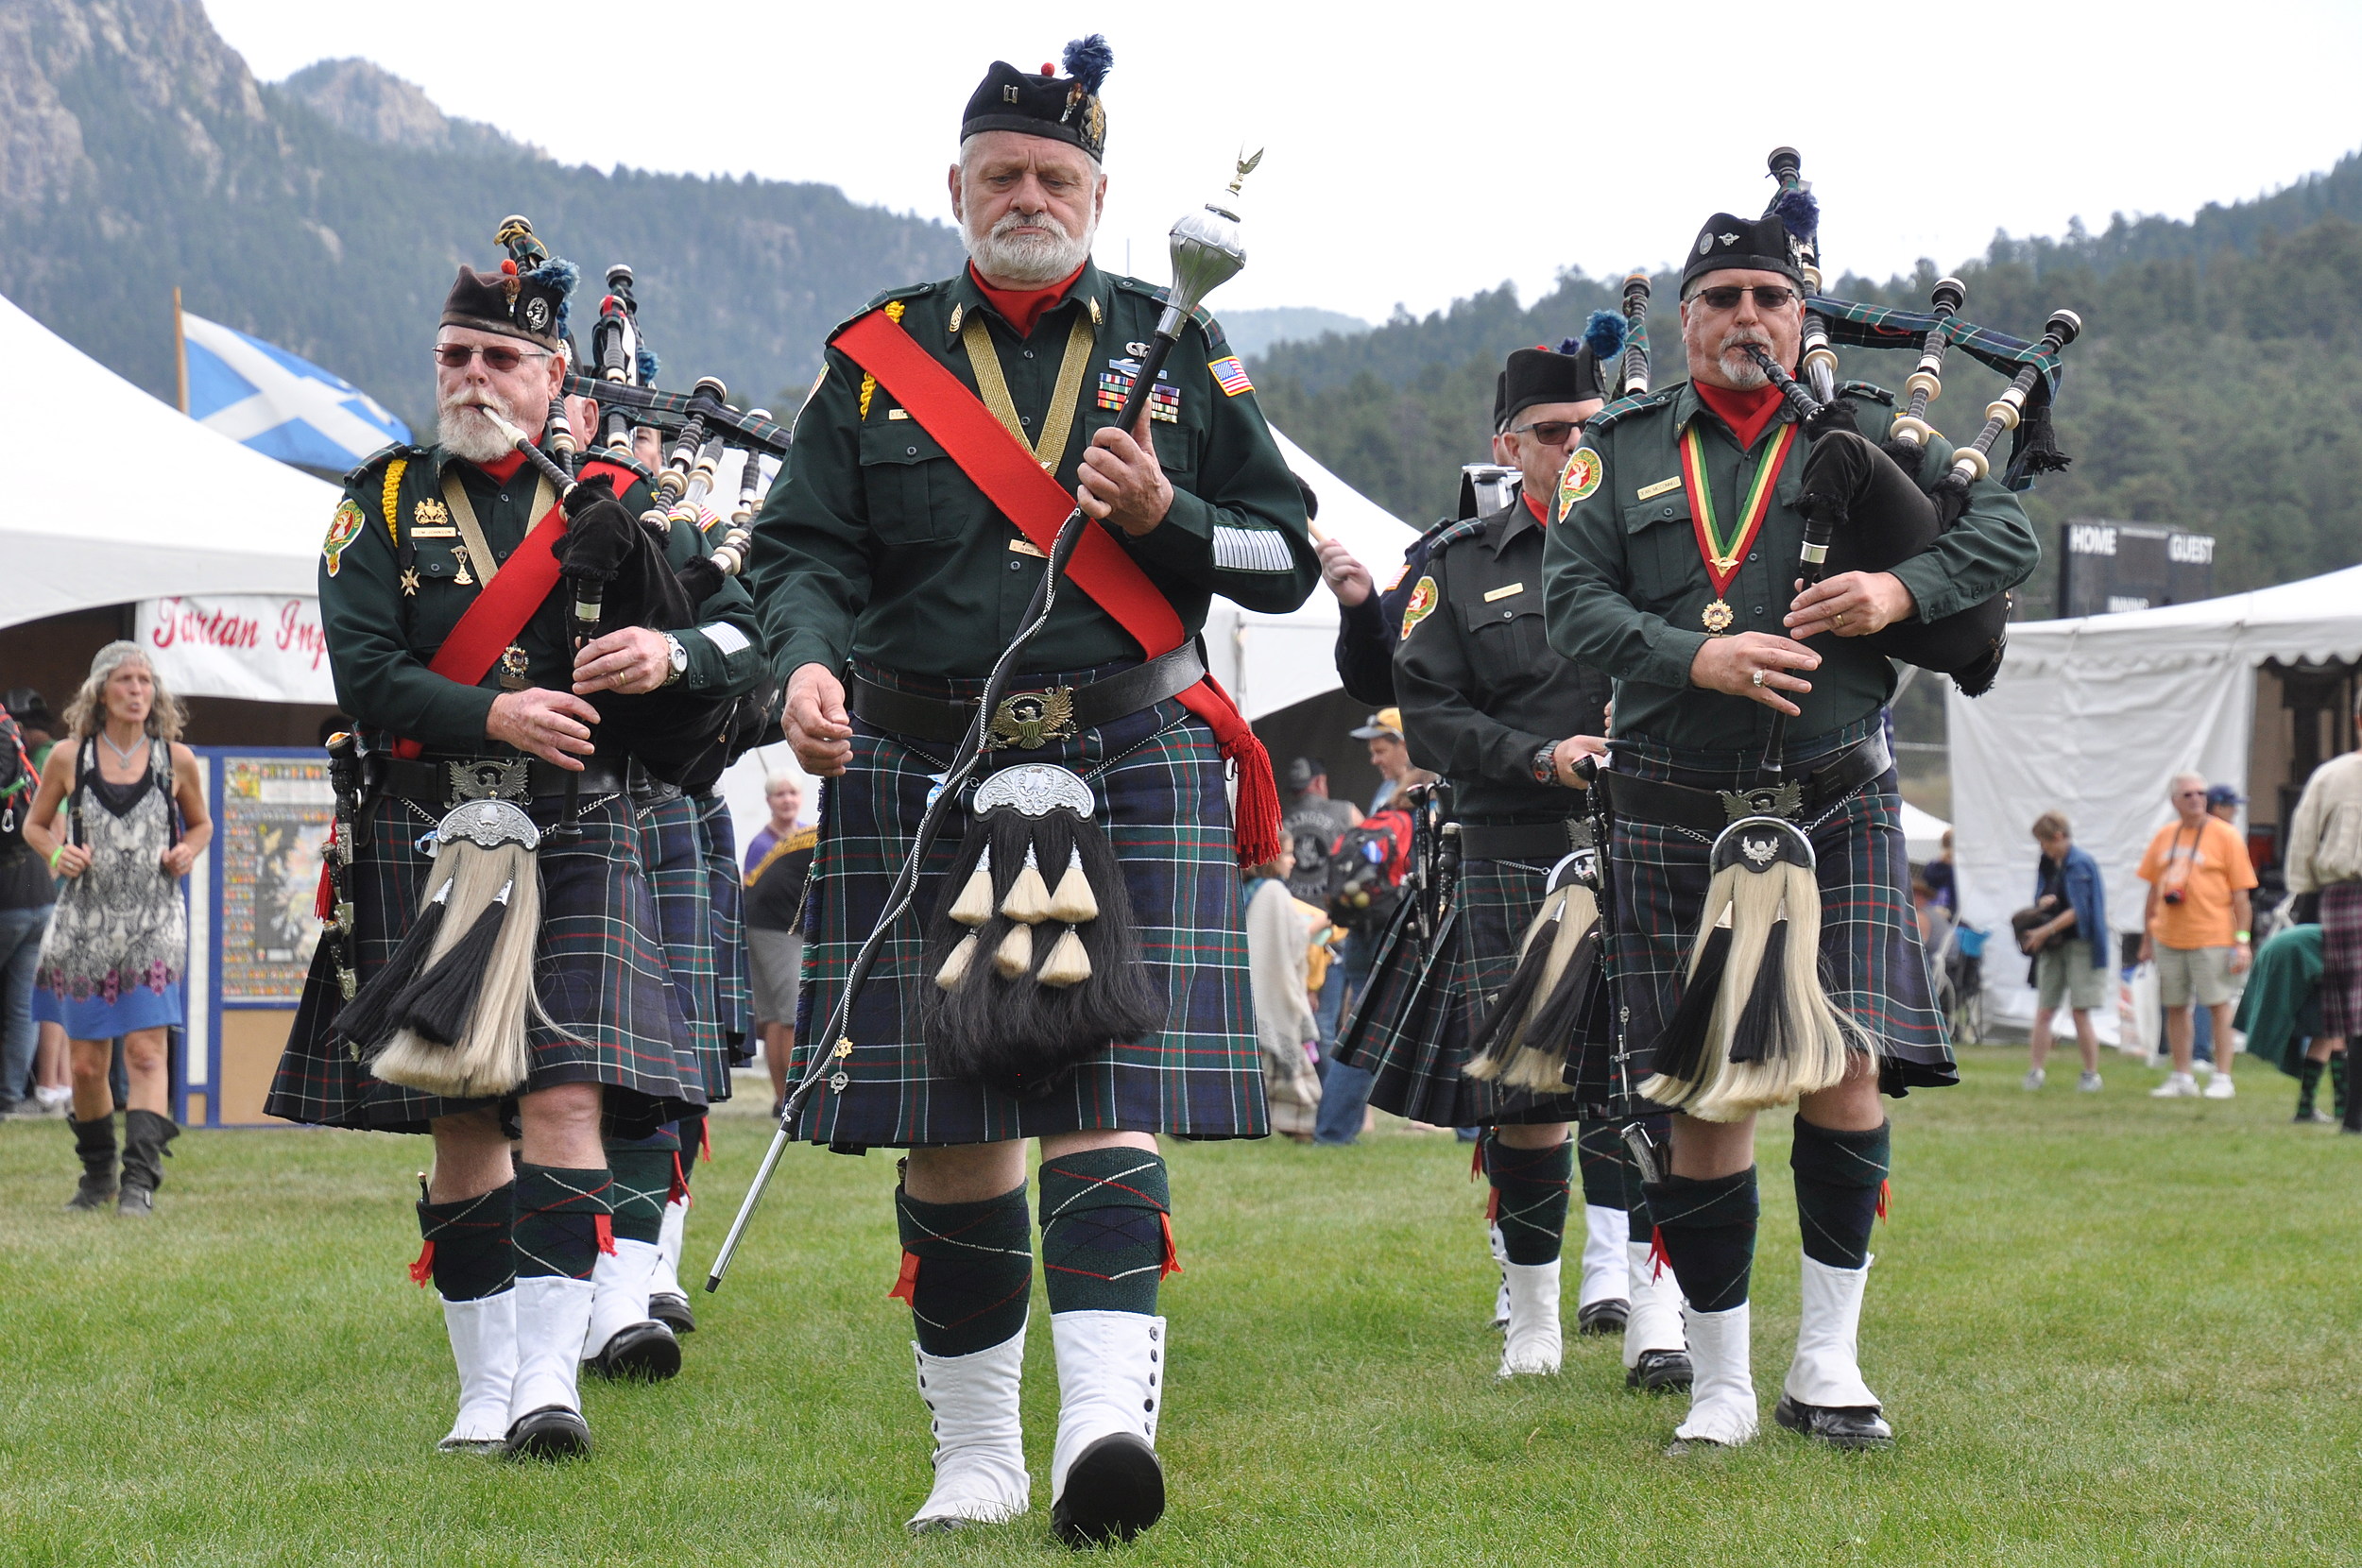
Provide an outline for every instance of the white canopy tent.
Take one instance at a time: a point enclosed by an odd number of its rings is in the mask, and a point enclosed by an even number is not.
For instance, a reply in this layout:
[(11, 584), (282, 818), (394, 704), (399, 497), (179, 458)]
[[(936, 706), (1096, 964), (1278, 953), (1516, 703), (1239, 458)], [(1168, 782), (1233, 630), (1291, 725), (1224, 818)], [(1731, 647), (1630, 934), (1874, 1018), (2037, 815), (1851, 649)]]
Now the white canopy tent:
[(1985, 968), (1989, 1015), (2017, 1024), (2031, 1021), (2034, 997), (2006, 939), (2008, 915), (2031, 900), (2035, 852), (2029, 826), (2046, 809), (2066, 812), (2078, 844), (2096, 857), (2105, 879), (2109, 924), (2119, 933), (2139, 930), (2147, 888), (2134, 875), (2149, 838), (2172, 816), (2166, 792), (2172, 775), (2186, 771), (2248, 789), (2251, 750), (2260, 733), (2256, 705), (2259, 666), (2362, 658), (2362, 566), (2268, 589), (2148, 610), (2014, 625), (2002, 674), (1994, 690), (1979, 699), (1947, 698), (1960, 908), (1969, 922), (1998, 933)]
[[(54, 472), (61, 456), (78, 477), (67, 484), (44, 484), (0, 514), (0, 626), (87, 608), (166, 596), (243, 593), (299, 595), (312, 592), (319, 546), (338, 496), (334, 487), (206, 429), (100, 366), (7, 300), (0, 298), (0, 351), (15, 368), (0, 391), (0, 459), (22, 476)], [(62, 453), (49, 440), (62, 421), (81, 437)]]

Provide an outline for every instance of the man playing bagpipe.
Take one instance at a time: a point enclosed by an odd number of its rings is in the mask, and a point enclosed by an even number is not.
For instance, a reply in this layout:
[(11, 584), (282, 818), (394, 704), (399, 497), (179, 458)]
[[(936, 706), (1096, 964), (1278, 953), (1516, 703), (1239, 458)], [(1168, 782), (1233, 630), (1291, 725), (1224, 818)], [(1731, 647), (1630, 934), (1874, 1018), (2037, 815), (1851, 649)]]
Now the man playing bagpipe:
[[(813, 1086), (795, 1123), (802, 1136), (853, 1153), (880, 1145), (910, 1150), (896, 1198), (921, 1395), (933, 1416), (934, 1485), (910, 1524), (920, 1532), (1014, 1516), (1030, 1506), (1018, 1403), (1032, 1263), (1023, 1140), (1040, 1138), (1042, 1254), (1061, 1393), (1049, 1482), (1054, 1530), (1071, 1543), (1133, 1536), (1161, 1514), (1164, 1484), (1152, 1444), (1166, 1398), (1158, 1281), (1173, 1265), (1161, 1133), (1195, 1138), (1264, 1135), (1268, 1122), (1249, 990), (1237, 869), (1277, 854), (1277, 793), (1258, 744), (1203, 669), (1195, 637), (1213, 592), (1267, 613), (1299, 605), (1318, 577), (1303, 503), (1239, 365), (1207, 317), (1189, 320), (1134, 429), (1113, 428), (1159, 328), (1160, 290), (1098, 269), (1089, 249), (1104, 193), (1104, 40), (1069, 45), (1066, 77), (994, 64), (967, 105), (950, 194), (972, 264), (953, 279), (892, 290), (836, 333), (797, 422), (790, 469), (759, 519), (754, 568), (770, 653), (788, 688), (784, 730), (805, 769), (827, 778), (808, 923), (806, 989), (789, 1082)], [(986, 673), (1015, 639), (1055, 534), (1078, 502), (1089, 520), (1039, 633), (988, 720), (987, 776), (951, 812), (916, 882), (917, 921), (894, 927), (842, 1032), (826, 1028), (935, 786), (972, 724)], [(1241, 769), (1238, 828), (1224, 794), (1224, 756)]]
[[(639, 520), (652, 500), (636, 464), (602, 455), (562, 487), (537, 461), (565, 369), (570, 264), (549, 257), (521, 218), (502, 226), (511, 257), (491, 273), (460, 269), (436, 337), (437, 442), (388, 448), (351, 473), (323, 550), (317, 588), (339, 702), (360, 727), (330, 747), (339, 806), (330, 860), (330, 919), (267, 1103), (273, 1116), (326, 1125), (432, 1133), (436, 1157), (419, 1208), (425, 1243), (412, 1277), (436, 1287), (458, 1369), (462, 1407), (442, 1446), (562, 1457), (590, 1448), (577, 1390), (578, 1359), (615, 1348), (589, 1342), (596, 1274), (616, 1267), (616, 1236), (632, 1228), (653, 1244), (661, 1203), (619, 1224), (603, 1135), (638, 1140), (704, 1107), (717, 1066), (702, 1063), (669, 969), (631, 785), (642, 771), (676, 781), (706, 748), (733, 697), (757, 677), (750, 599), (734, 580), (692, 596), (675, 573), (701, 551), (693, 529), (674, 529), (659, 546)], [(622, 1324), (648, 1364), (678, 1360), (662, 1325)]]
[[(1616, 676), (1614, 770), (1601, 775), (1614, 815), (1612, 976), (1639, 1093), (1673, 1109), (1669, 1165), (1645, 1188), (1659, 1244), (1681, 1287), (1694, 1373), (1691, 1406), (1675, 1443), (1742, 1444), (1758, 1430), (1746, 1305), (1757, 1216), (1754, 1114), (1794, 1102), (1793, 1172), (1803, 1241), (1802, 1323), (1776, 1419), (1811, 1438), (1852, 1448), (1891, 1440), (1855, 1353), (1873, 1220), (1884, 1202), (1890, 1132), (1878, 1097), (1957, 1081), (1912, 919), (1897, 791), (1880, 711), (1896, 687), (1894, 666), (1863, 639), (1986, 604), (2031, 573), (2039, 550), (2022, 507), (1982, 467), (1935, 543), (1885, 571), (1844, 571), (1798, 590), (1817, 518), (1840, 521), (1839, 549), (1857, 552), (1928, 496), (1854, 428), (1801, 430), (1769, 371), (1798, 365), (1806, 281), (1780, 220), (1719, 214), (1697, 236), (1682, 277), (1681, 325), (1691, 380), (1603, 409), (1566, 465), (1545, 554), (1549, 641), (1561, 655)], [(1953, 464), (1950, 446), (1933, 436), (1923, 470), (1931, 481)], [(1856, 421), (1875, 414), (1848, 396), (1831, 406)]]
[(1564, 1073), (1566, 1052), (1528, 1049), (1522, 1014), (1549, 1013), (1550, 993), (1567, 990), (1559, 1011), (1577, 1006), (1597, 961), (1551, 963), (1553, 942), (1524, 939), (1549, 904), (1553, 932), (1566, 923), (1552, 896), (1576, 851), (1592, 847), (1578, 761), (1601, 750), (1610, 684), (1604, 673), (1551, 656), (1543, 629), (1543, 551), (1560, 470), (1604, 398), (1601, 354), (1612, 363), (1623, 337), (1620, 318), (1600, 312), (1583, 344), (1512, 352), (1496, 410), (1496, 455), (1522, 472), (1523, 486), (1506, 504), (1435, 537), (1404, 606), (1393, 673), (1412, 759), (1448, 779), (1458, 838), (1457, 911), (1427, 943), (1412, 940), (1417, 922), (1400, 918), (1346, 1036), (1348, 1059), (1376, 1074), (1371, 1103), (1419, 1121), (1487, 1128), (1478, 1147), (1508, 1300), (1500, 1376), (1556, 1372), (1562, 1364), (1561, 1250), (1580, 1153), (1586, 1236), (1576, 1321), (1584, 1334), (1623, 1333), (1630, 1386), (1655, 1389), (1686, 1384), (1677, 1297), (1648, 1265), (1645, 1222), (1637, 1268), (1630, 1253), (1630, 1212), (1639, 1204), (1636, 1177), (1600, 1094), (1577, 1141), (1569, 1125), (1586, 1113)]

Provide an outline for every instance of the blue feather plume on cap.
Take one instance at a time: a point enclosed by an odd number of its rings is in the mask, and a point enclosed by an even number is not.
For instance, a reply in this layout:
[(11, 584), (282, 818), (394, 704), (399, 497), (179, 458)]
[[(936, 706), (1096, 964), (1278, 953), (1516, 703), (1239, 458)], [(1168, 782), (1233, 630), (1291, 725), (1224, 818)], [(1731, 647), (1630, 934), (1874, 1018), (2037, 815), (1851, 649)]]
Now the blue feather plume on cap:
[(654, 387), (657, 383), (661, 364), (656, 351), (643, 345), (639, 348), (637, 353), (636, 366), (640, 385)]
[(553, 289), (559, 296), (553, 331), (555, 336), (564, 337), (567, 330), (570, 298), (579, 281), (579, 269), (574, 264), (561, 258), (553, 257), (526, 275), (528, 280)]
[(1067, 72), (1087, 94), (1097, 95), (1113, 63), (1112, 49), (1103, 34), (1094, 33), (1067, 43), (1062, 58)]
[(1623, 351), (1627, 336), (1627, 321), (1621, 314), (1608, 310), (1594, 310), (1587, 318), (1583, 337), (1583, 344), (1591, 349), (1596, 359), (1604, 363)]
[(1819, 211), (1817, 198), (1806, 190), (1790, 190), (1781, 195), (1773, 203), (1772, 212), (1781, 221), (1788, 233), (1796, 241), (1810, 244), (1816, 239)]

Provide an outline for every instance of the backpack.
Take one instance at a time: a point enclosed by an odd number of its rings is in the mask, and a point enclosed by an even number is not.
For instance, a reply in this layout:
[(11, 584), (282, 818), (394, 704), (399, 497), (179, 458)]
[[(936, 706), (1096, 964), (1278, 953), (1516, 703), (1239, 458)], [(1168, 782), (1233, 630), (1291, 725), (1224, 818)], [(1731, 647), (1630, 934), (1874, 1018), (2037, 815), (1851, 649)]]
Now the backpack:
[(1371, 932), (1382, 928), (1401, 900), (1399, 886), (1405, 867), (1410, 821), (1404, 812), (1389, 810), (1375, 814), (1341, 835), (1329, 856), (1330, 878), (1324, 902), (1334, 923), (1353, 930)]
[(1283, 820), (1282, 830), (1293, 855), (1294, 868), (1286, 882), (1292, 895), (1313, 905), (1325, 905), (1334, 879), (1333, 844), (1337, 821), (1325, 812), (1299, 811)]

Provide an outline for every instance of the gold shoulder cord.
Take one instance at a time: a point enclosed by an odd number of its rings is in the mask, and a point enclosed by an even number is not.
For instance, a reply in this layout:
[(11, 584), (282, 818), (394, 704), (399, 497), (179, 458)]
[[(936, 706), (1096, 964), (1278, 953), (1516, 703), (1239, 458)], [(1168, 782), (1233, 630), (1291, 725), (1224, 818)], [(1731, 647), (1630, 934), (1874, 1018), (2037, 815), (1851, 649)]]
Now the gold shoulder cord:
[(395, 458), (389, 465), (384, 484), (382, 498), (383, 510), (391, 541), (399, 546), (399, 495), (401, 484), (408, 462), (407, 458)]
[(1039, 441), (1028, 443), (982, 312), (968, 317), (961, 333), (977, 380), (981, 397), (998, 419), (1021, 445), (1027, 446), (1045, 471), (1054, 473), (1068, 444), (1094, 340), (1094, 325), (1087, 313), (1076, 313)]
[[(858, 422), (865, 422), (877, 383), (873, 375), (864, 371), (860, 387), (858, 406)], [(888, 301), (882, 308), (883, 313), (890, 321), (899, 324), (906, 308), (902, 300)], [(813, 386), (816, 392), (818, 383), (816, 380)], [(824, 359), (823, 374), (827, 366)]]

